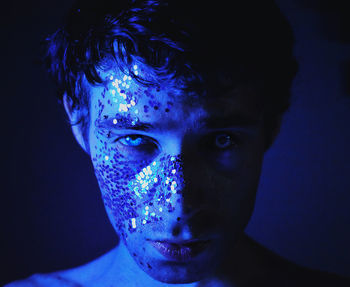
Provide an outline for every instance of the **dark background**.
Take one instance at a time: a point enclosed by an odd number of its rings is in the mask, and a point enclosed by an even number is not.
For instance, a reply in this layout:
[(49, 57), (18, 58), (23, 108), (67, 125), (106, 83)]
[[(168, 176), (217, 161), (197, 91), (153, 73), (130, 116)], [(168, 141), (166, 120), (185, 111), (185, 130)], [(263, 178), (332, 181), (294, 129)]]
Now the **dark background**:
[[(54, 87), (38, 63), (40, 42), (44, 37), (58, 28), (72, 1), (17, 0), (10, 8), (2, 7), (1, 32), (2, 65), (1, 72), (1, 141), (2, 145), (1, 236), (3, 240), (1, 255), (0, 284), (28, 276), (33, 273), (46, 272), (77, 266), (95, 258), (113, 247), (117, 238), (107, 220), (89, 159), (74, 141), (62, 110), (56, 100)], [(344, 1), (321, 1), (277, 0), (292, 25), (296, 35), (295, 53), (301, 66), (293, 88), (293, 104), (284, 121), (280, 136), (266, 155), (255, 212), (246, 232), (264, 245), (300, 265), (350, 276), (350, 84), (350, 34), (346, 29), (350, 24)]]

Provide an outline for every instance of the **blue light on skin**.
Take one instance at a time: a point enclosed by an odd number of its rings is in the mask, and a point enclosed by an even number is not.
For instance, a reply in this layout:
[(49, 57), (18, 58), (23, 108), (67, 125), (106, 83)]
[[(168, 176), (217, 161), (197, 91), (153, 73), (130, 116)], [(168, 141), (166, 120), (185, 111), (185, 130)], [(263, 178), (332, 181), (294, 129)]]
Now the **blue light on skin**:
[[(108, 254), (109, 262), (97, 277), (104, 285), (133, 279), (136, 286), (165, 286), (176, 283), (180, 286), (195, 286), (204, 282), (216, 282), (214, 286), (224, 286), (216, 271), (249, 220), (253, 209), (264, 150), (263, 124), (260, 119), (261, 111), (257, 104), (257, 96), (248, 89), (243, 88), (226, 94), (189, 104), (186, 97), (174, 82), (163, 82), (156, 86), (143, 86), (117, 69), (100, 72), (106, 83), (99, 86), (89, 86), (91, 98), (90, 111), (89, 150), (108, 216), (116, 231), (122, 239), (118, 247)], [(190, 261), (179, 264), (165, 258), (149, 244), (149, 240), (159, 240), (180, 241), (190, 239), (211, 239), (210, 247)], [(141, 77), (154, 79), (153, 70), (138, 62), (134, 68)], [(74, 132), (78, 141), (85, 147), (77, 127)]]

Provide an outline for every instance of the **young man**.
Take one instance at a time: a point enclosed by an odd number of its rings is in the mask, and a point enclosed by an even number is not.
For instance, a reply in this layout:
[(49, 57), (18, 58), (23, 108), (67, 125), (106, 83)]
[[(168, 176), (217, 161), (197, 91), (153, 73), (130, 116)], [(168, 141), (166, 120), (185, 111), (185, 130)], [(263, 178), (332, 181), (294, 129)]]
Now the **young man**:
[(76, 140), (91, 158), (109, 219), (121, 239), (117, 247), (102, 257), (81, 267), (45, 275), (35, 275), (26, 280), (12, 283), (8, 286), (249, 286), (346, 286), (346, 282), (332, 275), (299, 267), (270, 252), (245, 235), (244, 230), (252, 213), (264, 154), (278, 133), (282, 116), (289, 104), (289, 91), (297, 66), (292, 53), (293, 37), (289, 26), (272, 1), (244, 1), (205, 3), (201, 1), (80, 1), (74, 6), (65, 27), (47, 39), (48, 46), (45, 62), (50, 73), (55, 79)]

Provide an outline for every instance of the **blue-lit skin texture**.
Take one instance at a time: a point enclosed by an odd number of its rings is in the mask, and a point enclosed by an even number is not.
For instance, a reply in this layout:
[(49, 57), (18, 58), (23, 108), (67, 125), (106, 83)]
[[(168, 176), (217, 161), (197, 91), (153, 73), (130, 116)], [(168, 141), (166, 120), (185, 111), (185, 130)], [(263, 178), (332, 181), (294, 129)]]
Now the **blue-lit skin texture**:
[[(248, 88), (243, 87), (222, 95), (195, 100), (186, 96), (175, 82), (165, 81), (153, 86), (145, 86), (116, 68), (101, 72), (105, 84), (92, 86), (87, 83), (91, 98), (90, 109), (90, 125), (88, 135), (88, 142), (92, 161), (107, 213), (116, 231), (120, 236), (129, 253), (140, 268), (157, 281), (171, 283), (182, 283), (197, 282), (214, 273), (248, 222), (253, 209), (264, 150), (264, 137), (261, 110), (256, 94)], [(209, 247), (197, 256), (186, 262), (174, 262), (163, 257), (148, 241), (153, 240), (164, 240), (175, 242), (192, 239), (211, 240)], [(153, 71), (145, 65), (138, 63), (133, 66), (134, 72), (147, 79), (155, 77)]]

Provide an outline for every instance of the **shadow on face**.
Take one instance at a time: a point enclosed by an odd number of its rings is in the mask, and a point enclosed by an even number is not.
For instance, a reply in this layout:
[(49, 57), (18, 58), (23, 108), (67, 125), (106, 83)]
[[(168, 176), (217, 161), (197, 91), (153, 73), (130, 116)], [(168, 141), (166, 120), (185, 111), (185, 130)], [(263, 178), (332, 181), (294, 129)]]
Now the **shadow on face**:
[[(190, 99), (179, 89), (174, 91), (174, 85), (165, 84), (145, 86), (126, 74), (115, 69), (104, 72), (104, 85), (89, 87), (91, 98), (89, 142), (91, 157), (106, 209), (112, 223), (138, 265), (148, 274), (158, 280), (171, 283), (190, 282), (200, 280), (204, 275), (213, 271), (241, 233), (248, 222), (253, 209), (264, 150), (264, 133), (260, 100), (257, 94), (253, 89), (243, 86), (216, 96), (208, 95), (204, 98)], [(198, 253), (185, 252), (179, 246), (193, 242), (206, 243), (205, 248)], [(136, 63), (133, 68), (145, 77), (151, 72), (149, 67)], [(175, 244), (178, 253), (174, 255)]]

